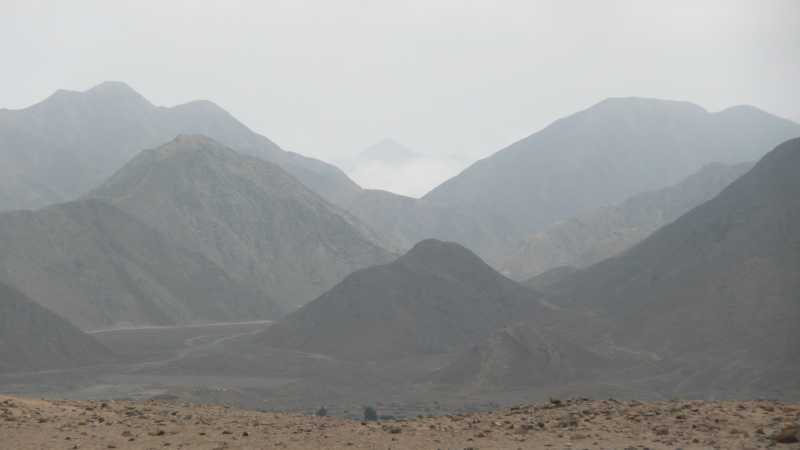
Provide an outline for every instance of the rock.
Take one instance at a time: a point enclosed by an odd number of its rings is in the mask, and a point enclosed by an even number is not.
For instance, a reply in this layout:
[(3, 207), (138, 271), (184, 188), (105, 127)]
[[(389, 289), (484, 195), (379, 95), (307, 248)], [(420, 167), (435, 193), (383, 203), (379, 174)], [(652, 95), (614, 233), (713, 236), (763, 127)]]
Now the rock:
[(781, 431), (772, 436), (772, 440), (778, 443), (793, 443), (800, 442), (800, 426), (796, 425), (785, 426)]
[(669, 435), (669, 428), (666, 426), (661, 425), (663, 426), (658, 426), (653, 429), (654, 433), (659, 436)]

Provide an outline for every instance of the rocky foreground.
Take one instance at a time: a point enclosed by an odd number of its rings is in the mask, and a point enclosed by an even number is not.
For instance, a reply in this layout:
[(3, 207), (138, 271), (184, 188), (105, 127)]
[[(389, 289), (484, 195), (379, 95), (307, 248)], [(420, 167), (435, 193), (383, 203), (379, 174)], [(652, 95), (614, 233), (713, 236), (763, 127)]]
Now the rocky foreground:
[(630, 401), (555, 400), (543, 405), (520, 406), (494, 412), (374, 422), (364, 422), (335, 418), (249, 411), (220, 406), (195, 405), (156, 401), (53, 401), (0, 397), (0, 448), (7, 449), (274, 449), (344, 448), (351, 449), (526, 449), (756, 449), (774, 447), (780, 449), (800, 449), (800, 404), (789, 404), (773, 401), (668, 401), (649, 403)]

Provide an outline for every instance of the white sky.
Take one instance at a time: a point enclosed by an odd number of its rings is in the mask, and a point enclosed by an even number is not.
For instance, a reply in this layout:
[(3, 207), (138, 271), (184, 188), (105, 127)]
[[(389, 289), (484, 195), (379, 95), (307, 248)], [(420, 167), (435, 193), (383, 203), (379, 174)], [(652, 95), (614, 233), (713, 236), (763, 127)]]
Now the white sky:
[(325, 0), (319, 1), (156, 1), (72, 0), (66, 1), (0, 0), (0, 107), (20, 108), (40, 100), (59, 88), (83, 90), (105, 80), (123, 80), (156, 104), (167, 106), (199, 98), (211, 99), (286, 149), (333, 161), (356, 153), (384, 137), (391, 137), (421, 153), (472, 159), (483, 156), (537, 130), (553, 120), (611, 96), (643, 96), (689, 100), (713, 110), (745, 102), (800, 122), (800, 1), (530, 1), (460, 1), (450, 0), (386, 1)]

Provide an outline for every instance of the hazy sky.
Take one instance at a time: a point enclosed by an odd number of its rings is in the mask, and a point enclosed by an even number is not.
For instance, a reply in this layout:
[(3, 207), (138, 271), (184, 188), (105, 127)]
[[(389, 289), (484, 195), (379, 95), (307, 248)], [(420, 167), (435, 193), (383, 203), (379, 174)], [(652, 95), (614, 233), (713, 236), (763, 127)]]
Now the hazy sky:
[(330, 1), (206, 1), (134, 0), (62, 1), (0, 0), (0, 107), (17, 108), (39, 101), (58, 88), (84, 90), (104, 80), (123, 80), (158, 105), (171, 105), (199, 98), (211, 99), (285, 148), (334, 161), (357, 152), (384, 137), (391, 137), (422, 154), (468, 158), (486, 155), (538, 129), (557, 118), (611, 96), (644, 96), (689, 100), (713, 110), (745, 102), (800, 122), (800, 1), (566, 1)]

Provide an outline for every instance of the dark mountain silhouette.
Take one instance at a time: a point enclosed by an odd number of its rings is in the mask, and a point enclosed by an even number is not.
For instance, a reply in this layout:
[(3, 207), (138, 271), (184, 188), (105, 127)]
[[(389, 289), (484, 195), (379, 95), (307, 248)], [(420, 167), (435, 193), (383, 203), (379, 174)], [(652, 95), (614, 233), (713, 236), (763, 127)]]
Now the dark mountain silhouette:
[(735, 181), (715, 198), (697, 207), (624, 253), (576, 273), (550, 288), (555, 294), (548, 301), (588, 310), (613, 322), (609, 338), (616, 345), (657, 354), (661, 358), (696, 359), (703, 362), (716, 361), (719, 367), (737, 367), (737, 363), (753, 365), (762, 371), (797, 362), (800, 356), (800, 258), (800, 139), (793, 139), (780, 145), (759, 161), (753, 169)]
[(433, 240), (427, 240), (419, 243), (406, 254), (390, 264), (372, 267), (356, 272), (314, 301), (270, 327), (256, 339), (265, 346), (294, 349), (358, 360), (380, 360), (464, 350), (489, 336), (493, 331), (526, 314), (545, 313), (546, 308), (539, 303), (537, 294), (500, 275), (467, 249), (457, 244)]
[(752, 167), (752, 163), (742, 163), (737, 165), (709, 164), (674, 186), (633, 196), (619, 205), (596, 209), (559, 223), (529, 237), (515, 253), (502, 264), (501, 272), (514, 279), (526, 279), (558, 266), (586, 267), (619, 253), (637, 243), (662, 226), (671, 222), (698, 205), (712, 198), (733, 181)]
[(254, 157), (243, 155), (206, 137), (183, 135), (160, 147), (142, 152), (89, 196), (107, 201), (161, 231), (172, 242), (205, 256), (239, 281), (258, 288), (266, 295), (288, 308), (295, 308), (313, 299), (355, 270), (389, 261), (392, 255), (372, 241), (371, 231), (350, 215), (327, 202), (276, 165)]
[(267, 138), (252, 131), (220, 107), (209, 101), (195, 101), (169, 108), (155, 106), (124, 83), (106, 82), (84, 92), (59, 91), (40, 103), (21, 110), (0, 110), (0, 187), (0, 210), (17, 209), (30, 209), (74, 199), (95, 187), (144, 148), (151, 148), (173, 139), (176, 135), (197, 133), (207, 135), (237, 150), (278, 164), (311, 189), (334, 202), (344, 203), (359, 191), (358, 186), (332, 165), (283, 150)]
[(0, 278), (39, 303), (83, 329), (93, 329), (127, 325), (164, 325), (202, 321), (250, 320), (256, 318), (271, 318), (278, 315), (278, 309), (270, 299), (258, 290), (244, 286), (202, 255), (179, 247), (156, 230), (117, 208), (96, 200), (83, 200), (49, 207), (36, 211), (15, 211), (0, 213)]
[(691, 103), (638, 98), (612, 98), (556, 122), (542, 130), (476, 163), (436, 188), (423, 198), (429, 202), (465, 211), (495, 224), (492, 235), (504, 237), (505, 241), (499, 248), (494, 242), (460, 241), (489, 261), (497, 263), (526, 236), (556, 222), (605, 205), (616, 204), (635, 194), (672, 185), (711, 162), (734, 163), (757, 160), (768, 149), (787, 139), (800, 136), (800, 125), (771, 115), (752, 107), (742, 105), (712, 114)]
[(16, 290), (0, 282), (0, 373), (8, 372), (73, 367), (108, 361), (113, 357), (107, 348), (63, 319), (32, 301)]

